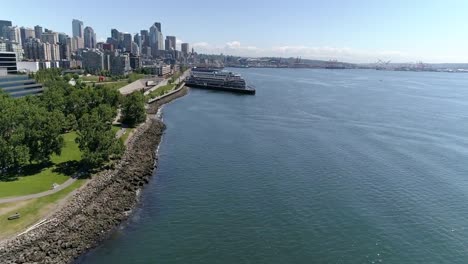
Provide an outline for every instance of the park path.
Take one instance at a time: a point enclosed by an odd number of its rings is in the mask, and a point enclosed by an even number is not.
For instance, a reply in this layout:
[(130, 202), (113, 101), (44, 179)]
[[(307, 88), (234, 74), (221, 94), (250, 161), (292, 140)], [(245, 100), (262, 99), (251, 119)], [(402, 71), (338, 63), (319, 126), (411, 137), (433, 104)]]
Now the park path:
[[(163, 86), (167, 85), (170, 78), (166, 78), (155, 86), (145, 92), (144, 95), (147, 95), (153, 91)], [(186, 70), (184, 73), (175, 80), (174, 84), (178, 84), (185, 80), (186, 77), (190, 74), (190, 70)]]
[(46, 191), (39, 193), (22, 196), (13, 197), (9, 198), (0, 198), (0, 204), (8, 203), (13, 202), (18, 202), (36, 198), (38, 198), (46, 196), (60, 191), (64, 189), (72, 184), (76, 181), (76, 178), (71, 178), (66, 181), (58, 186), (57, 188)]

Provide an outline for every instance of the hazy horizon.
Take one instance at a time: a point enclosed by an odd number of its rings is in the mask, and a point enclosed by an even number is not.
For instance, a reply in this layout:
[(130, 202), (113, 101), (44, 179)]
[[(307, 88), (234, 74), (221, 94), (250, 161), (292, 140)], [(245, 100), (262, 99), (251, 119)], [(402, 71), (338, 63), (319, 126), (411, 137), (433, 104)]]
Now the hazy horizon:
[[(113, 28), (134, 34), (156, 22), (161, 22), (163, 36), (175, 35), (179, 43), (188, 42), (200, 53), (258, 57), (270, 56), (279, 57), (298, 57), (321, 60), (337, 60), (354, 63), (372, 63), (380, 59), (400, 63), (417, 62), (422, 61), (426, 63), (468, 63), (468, 33), (464, 34), (466, 20), (464, 11), (468, 9), (468, 2), (460, 1), (416, 1), (408, 2), (400, 0), (387, 3), (368, 1), (310, 1), (306, 2), (294, 0), (282, 3), (267, 3), (241, 0), (227, 6), (213, 0), (195, 3), (190, 1), (164, 2), (157, 3), (147, 0), (129, 4), (125, 1), (115, 1), (111, 4), (87, 0), (80, 1), (72, 8), (67, 7), (63, 1), (48, 0), (28, 3), (27, 9), (21, 2), (12, 2), (2, 8), (0, 19), (13, 21), (13, 25), (29, 27), (40, 25), (58, 32), (64, 32), (71, 35), (71, 22), (74, 18), (82, 20), (85, 26), (93, 27), (99, 41), (105, 41)], [(55, 15), (47, 15), (52, 9)]]

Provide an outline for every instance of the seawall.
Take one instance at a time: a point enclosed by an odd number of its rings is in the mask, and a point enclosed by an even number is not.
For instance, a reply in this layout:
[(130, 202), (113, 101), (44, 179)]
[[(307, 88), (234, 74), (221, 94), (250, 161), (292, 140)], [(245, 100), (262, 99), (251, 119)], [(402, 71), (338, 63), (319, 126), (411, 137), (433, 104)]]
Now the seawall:
[(154, 116), (160, 106), (186, 94), (188, 89), (184, 87), (178, 92), (158, 100), (149, 106), (148, 113), (153, 116), (137, 129), (128, 142), (126, 151), (121, 159), (112, 169), (103, 171), (94, 176), (92, 180), (86, 186), (75, 193), (68, 203), (50, 217), (48, 223), (41, 226), (21, 236), (6, 241), (0, 244), (0, 263), (69, 263), (98, 244), (123, 221), (128, 217), (137, 202), (137, 194), (141, 187), (149, 181), (157, 164), (156, 149), (160, 142), (165, 127), (163, 123)]

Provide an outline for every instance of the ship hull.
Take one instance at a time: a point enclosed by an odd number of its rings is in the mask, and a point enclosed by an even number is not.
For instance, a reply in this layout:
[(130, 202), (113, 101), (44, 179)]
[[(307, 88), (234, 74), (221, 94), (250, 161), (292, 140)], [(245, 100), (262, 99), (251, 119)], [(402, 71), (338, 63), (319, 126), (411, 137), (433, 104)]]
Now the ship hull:
[(244, 89), (227, 87), (219, 86), (207, 85), (203, 85), (186, 83), (186, 86), (193, 88), (205, 89), (212, 90), (216, 90), (232, 92), (237, 93), (245, 94), (249, 94), (254, 95), (256, 92), (256, 90), (252, 88)]

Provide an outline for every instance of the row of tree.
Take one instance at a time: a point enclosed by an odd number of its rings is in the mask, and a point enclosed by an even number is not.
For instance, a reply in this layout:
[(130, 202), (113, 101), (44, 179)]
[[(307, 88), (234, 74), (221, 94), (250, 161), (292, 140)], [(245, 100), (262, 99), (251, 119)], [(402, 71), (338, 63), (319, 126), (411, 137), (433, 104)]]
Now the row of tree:
[(34, 75), (47, 87), (42, 95), (14, 99), (4, 93), (0, 93), (0, 171), (6, 171), (19, 168), (29, 163), (49, 161), (52, 154), (59, 154), (64, 144), (62, 134), (69, 131), (76, 130), (78, 135), (77, 142), (82, 153), (83, 162), (90, 167), (95, 167), (101, 165), (109, 160), (122, 154), (124, 149), (123, 143), (115, 137), (115, 133), (112, 130), (112, 123), (116, 116), (118, 108), (122, 106), (123, 121), (130, 126), (134, 126), (146, 119), (144, 97), (140, 92), (127, 97), (122, 97), (118, 91), (108, 87), (71, 86), (58, 70), (52, 69), (40, 71)]

